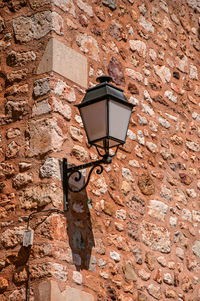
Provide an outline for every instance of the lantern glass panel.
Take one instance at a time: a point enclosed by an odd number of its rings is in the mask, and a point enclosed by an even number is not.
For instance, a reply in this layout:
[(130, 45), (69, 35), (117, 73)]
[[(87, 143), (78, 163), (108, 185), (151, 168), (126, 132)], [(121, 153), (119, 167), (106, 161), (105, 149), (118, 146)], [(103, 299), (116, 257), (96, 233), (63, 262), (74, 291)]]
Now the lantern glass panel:
[[(119, 140), (125, 142), (129, 123), (131, 113), (132, 109), (128, 106), (125, 104), (123, 104), (113, 100), (109, 100), (109, 136)], [(113, 141), (110, 143), (112, 144), (117, 143)]]
[(89, 143), (95, 140), (101, 139), (106, 136), (107, 124), (107, 111), (106, 100), (103, 100), (98, 102), (81, 107), (80, 110), (81, 115), (86, 132), (88, 139)]

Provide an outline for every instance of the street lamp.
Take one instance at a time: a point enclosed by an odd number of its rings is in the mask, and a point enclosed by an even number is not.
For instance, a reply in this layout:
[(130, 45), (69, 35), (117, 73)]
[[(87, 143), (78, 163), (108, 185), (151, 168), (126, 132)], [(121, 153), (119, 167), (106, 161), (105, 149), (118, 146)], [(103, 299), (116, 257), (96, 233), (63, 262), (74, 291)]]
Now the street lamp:
[[(84, 128), (86, 132), (88, 143), (95, 146), (98, 154), (102, 159), (81, 165), (80, 166), (68, 167), (67, 160), (65, 157), (63, 160), (63, 177), (64, 199), (64, 210), (67, 210), (68, 206), (68, 190), (75, 192), (79, 192), (87, 186), (89, 182), (91, 174), (95, 167), (99, 167), (96, 172), (97, 174), (101, 174), (103, 170), (102, 164), (108, 164), (112, 162), (112, 158), (117, 152), (119, 145), (125, 144), (131, 114), (133, 105), (128, 103), (127, 99), (123, 93), (123, 90), (109, 83), (112, 79), (108, 76), (101, 76), (97, 78), (99, 84), (86, 90), (86, 93), (81, 103), (77, 105), (83, 122)], [(79, 170), (91, 167), (86, 183), (78, 190), (74, 190), (69, 184), (69, 178), (75, 173), (77, 173), (74, 181), (80, 181), (81, 177), (81, 172)], [(114, 155), (111, 155), (109, 151), (111, 148), (115, 149)]]

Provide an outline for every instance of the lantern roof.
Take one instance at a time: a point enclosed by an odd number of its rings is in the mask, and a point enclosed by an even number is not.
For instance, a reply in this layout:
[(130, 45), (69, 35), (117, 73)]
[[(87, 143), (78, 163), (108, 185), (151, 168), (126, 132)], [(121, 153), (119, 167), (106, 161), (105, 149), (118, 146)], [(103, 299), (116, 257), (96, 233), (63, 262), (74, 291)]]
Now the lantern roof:
[(81, 103), (75, 106), (79, 107), (78, 108), (97, 102), (101, 100), (110, 98), (114, 100), (127, 105), (131, 107), (133, 107), (133, 105), (129, 103), (127, 99), (124, 94), (122, 89), (115, 86), (109, 83), (111, 81), (111, 77), (103, 75), (103, 76), (98, 77), (97, 80), (100, 83), (95, 86), (86, 90), (86, 93)]

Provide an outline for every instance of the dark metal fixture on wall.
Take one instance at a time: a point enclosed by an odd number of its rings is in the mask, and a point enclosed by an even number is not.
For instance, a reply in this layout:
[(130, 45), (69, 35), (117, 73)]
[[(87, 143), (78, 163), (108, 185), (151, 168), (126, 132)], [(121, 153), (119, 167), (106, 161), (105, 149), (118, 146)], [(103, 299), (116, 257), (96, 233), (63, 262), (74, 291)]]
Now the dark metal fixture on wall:
[[(108, 76), (101, 76), (97, 78), (99, 84), (86, 90), (86, 93), (81, 103), (77, 105), (83, 122), (89, 144), (94, 145), (96, 148), (98, 154), (102, 159), (78, 166), (68, 167), (67, 159), (63, 158), (63, 179), (64, 201), (64, 210), (68, 210), (68, 191), (79, 192), (84, 189), (88, 184), (93, 170), (97, 167), (96, 173), (101, 174), (103, 170), (103, 166), (100, 164), (110, 164), (112, 161), (112, 157), (116, 155), (119, 145), (125, 144), (131, 114), (133, 105), (128, 102), (124, 94), (122, 89), (110, 84), (111, 78)], [(86, 182), (81, 188), (76, 190), (72, 188), (69, 182), (70, 177), (75, 174), (74, 180), (77, 182), (81, 180), (82, 175), (80, 170), (91, 167)], [(114, 154), (110, 154), (110, 149), (114, 149)]]

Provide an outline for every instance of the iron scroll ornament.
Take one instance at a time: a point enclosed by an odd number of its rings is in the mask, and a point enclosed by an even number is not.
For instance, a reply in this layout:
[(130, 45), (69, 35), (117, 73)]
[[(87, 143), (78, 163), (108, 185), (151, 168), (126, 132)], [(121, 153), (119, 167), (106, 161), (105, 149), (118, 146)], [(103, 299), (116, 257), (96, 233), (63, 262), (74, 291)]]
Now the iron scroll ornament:
[[(63, 157), (63, 182), (64, 202), (64, 211), (68, 210), (69, 203), (68, 198), (68, 191), (70, 191), (74, 193), (78, 193), (86, 188), (90, 180), (91, 175), (95, 168), (97, 168), (95, 172), (99, 175), (103, 172), (103, 168), (102, 164), (109, 164), (112, 162), (112, 158), (113, 156), (107, 154), (107, 155), (102, 156), (102, 159), (88, 163), (82, 165), (76, 166), (68, 167), (67, 159)], [(71, 187), (69, 182), (71, 177), (75, 174), (76, 174), (74, 178), (75, 182), (77, 182), (81, 181), (82, 176), (84, 175), (79, 171), (86, 168), (90, 168), (91, 167), (90, 171), (89, 171), (87, 179), (85, 183), (82, 187), (78, 189), (74, 189)]]

